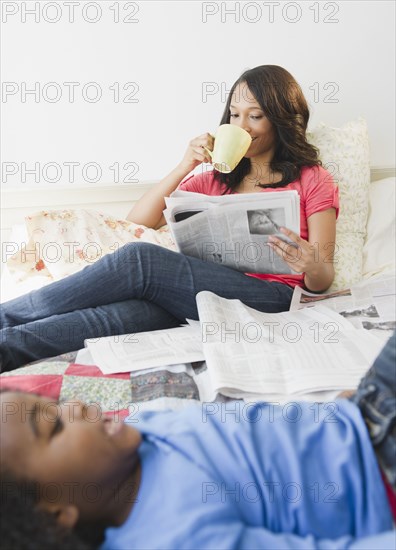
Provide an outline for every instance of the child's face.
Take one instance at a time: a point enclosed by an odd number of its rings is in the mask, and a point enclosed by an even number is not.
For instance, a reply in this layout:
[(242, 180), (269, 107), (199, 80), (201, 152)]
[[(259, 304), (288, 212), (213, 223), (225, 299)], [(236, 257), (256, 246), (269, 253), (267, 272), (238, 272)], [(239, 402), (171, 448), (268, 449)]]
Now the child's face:
[(29, 394), (6, 392), (0, 394), (1, 418), (1, 436), (0, 445), (2, 465), (10, 470), (18, 478), (28, 479), (39, 483), (43, 490), (43, 500), (50, 500), (56, 496), (57, 501), (76, 505), (85, 518), (97, 517), (97, 510), (106, 502), (116, 499), (117, 487), (128, 479), (138, 461), (137, 449), (141, 441), (141, 436), (138, 431), (119, 420), (103, 416), (97, 407), (86, 407), (78, 402), (58, 404), (48, 399)]

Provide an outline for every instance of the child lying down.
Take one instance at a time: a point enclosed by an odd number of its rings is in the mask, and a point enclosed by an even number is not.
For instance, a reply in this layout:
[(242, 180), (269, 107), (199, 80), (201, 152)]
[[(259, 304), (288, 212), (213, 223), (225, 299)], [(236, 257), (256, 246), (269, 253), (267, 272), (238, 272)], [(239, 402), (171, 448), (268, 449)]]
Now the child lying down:
[(392, 527), (396, 481), (395, 373), (396, 339), (393, 335), (351, 399), (341, 399), (326, 404), (295, 402), (282, 406), (269, 403), (244, 404), (240, 402), (203, 404), (192, 406), (180, 412), (143, 412), (130, 415), (124, 423), (113, 417), (98, 417), (93, 408), (77, 403), (57, 404), (36, 395), (7, 391), (1, 392), (1, 469), (2, 483), (1, 540), (5, 548), (28, 548), (179, 549), (394, 548), (395, 536)]

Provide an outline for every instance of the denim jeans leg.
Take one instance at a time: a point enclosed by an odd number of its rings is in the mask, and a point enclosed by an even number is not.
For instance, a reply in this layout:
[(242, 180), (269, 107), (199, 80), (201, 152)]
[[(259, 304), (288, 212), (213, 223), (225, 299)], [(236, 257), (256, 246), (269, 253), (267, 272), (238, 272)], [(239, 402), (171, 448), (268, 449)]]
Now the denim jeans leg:
[(113, 253), (105, 256), (94, 264), (62, 280), (0, 305), (0, 314), (1, 328), (16, 326), (40, 319), (81, 309), (92, 308), (132, 299), (147, 300), (160, 306), (177, 318), (198, 318), (195, 299), (196, 294), (202, 290), (209, 290), (225, 298), (238, 299), (250, 306), (261, 311), (272, 312), (286, 311), (289, 307), (293, 290), (283, 283), (269, 283), (215, 263), (206, 262), (148, 243), (129, 243)]
[(159, 306), (143, 300), (131, 300), (89, 309), (77, 310), (73, 312), (54, 316), (15, 327), (10, 327), (0, 331), (0, 356), (2, 360), (1, 371), (9, 371), (29, 362), (78, 349), (83, 348), (85, 339), (106, 336), (131, 334), (149, 330), (156, 330), (180, 326), (182, 321), (174, 317)]
[(368, 429), (379, 463), (391, 485), (396, 491), (396, 333), (395, 331), (386, 344), (370, 369), (360, 383), (356, 393), (351, 399), (360, 409)]

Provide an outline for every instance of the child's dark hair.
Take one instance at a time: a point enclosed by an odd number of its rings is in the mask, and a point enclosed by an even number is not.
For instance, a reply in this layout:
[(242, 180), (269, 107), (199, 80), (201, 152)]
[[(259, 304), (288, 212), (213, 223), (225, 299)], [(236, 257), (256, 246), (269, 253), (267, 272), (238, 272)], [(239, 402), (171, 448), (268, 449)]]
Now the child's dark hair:
[[(103, 533), (99, 533), (92, 529), (78, 527), (72, 530), (60, 526), (52, 514), (37, 507), (40, 494), (40, 487), (38, 483), (27, 479), (18, 479), (1, 460), (0, 467), (0, 539), (1, 549), (14, 550), (92, 550), (100, 545), (103, 539)], [(19, 393), (25, 393), (18, 389), (7, 388), (1, 387), (0, 391), (1, 395), (8, 392)]]
[[(271, 171), (282, 173), (282, 181), (272, 184), (266, 184), (264, 188), (273, 188), (284, 187), (300, 177), (302, 166), (321, 166), (318, 149), (309, 143), (306, 138), (306, 131), (309, 119), (309, 108), (300, 86), (291, 74), (282, 67), (274, 65), (262, 65), (246, 71), (241, 75), (231, 88), (220, 124), (230, 123), (230, 105), (236, 87), (240, 84), (246, 84), (248, 88), (260, 106), (265, 115), (272, 124), (275, 132), (275, 153), (270, 165)], [(215, 171), (215, 177), (220, 183), (224, 183), (227, 187), (223, 194), (235, 189), (250, 172), (251, 164), (250, 159), (245, 157), (230, 174), (225, 174)]]
[(10, 550), (70, 550), (89, 550), (95, 547), (84, 541), (74, 532), (58, 525), (53, 515), (37, 508), (38, 494), (39, 490), (36, 483), (27, 481), (16, 480), (14, 476), (8, 471), (2, 471), (0, 483), (1, 491), (0, 535), (1, 547)]

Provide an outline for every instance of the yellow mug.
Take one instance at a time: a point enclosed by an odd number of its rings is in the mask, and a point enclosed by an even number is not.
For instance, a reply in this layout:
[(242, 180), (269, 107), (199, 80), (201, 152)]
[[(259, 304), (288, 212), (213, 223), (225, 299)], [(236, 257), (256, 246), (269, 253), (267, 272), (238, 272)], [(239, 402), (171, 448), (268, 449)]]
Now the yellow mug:
[(230, 173), (239, 163), (246, 153), (251, 143), (252, 139), (248, 132), (238, 126), (230, 124), (222, 124), (216, 131), (213, 151), (211, 151), (205, 147), (212, 160), (212, 164), (215, 169), (223, 173)]

